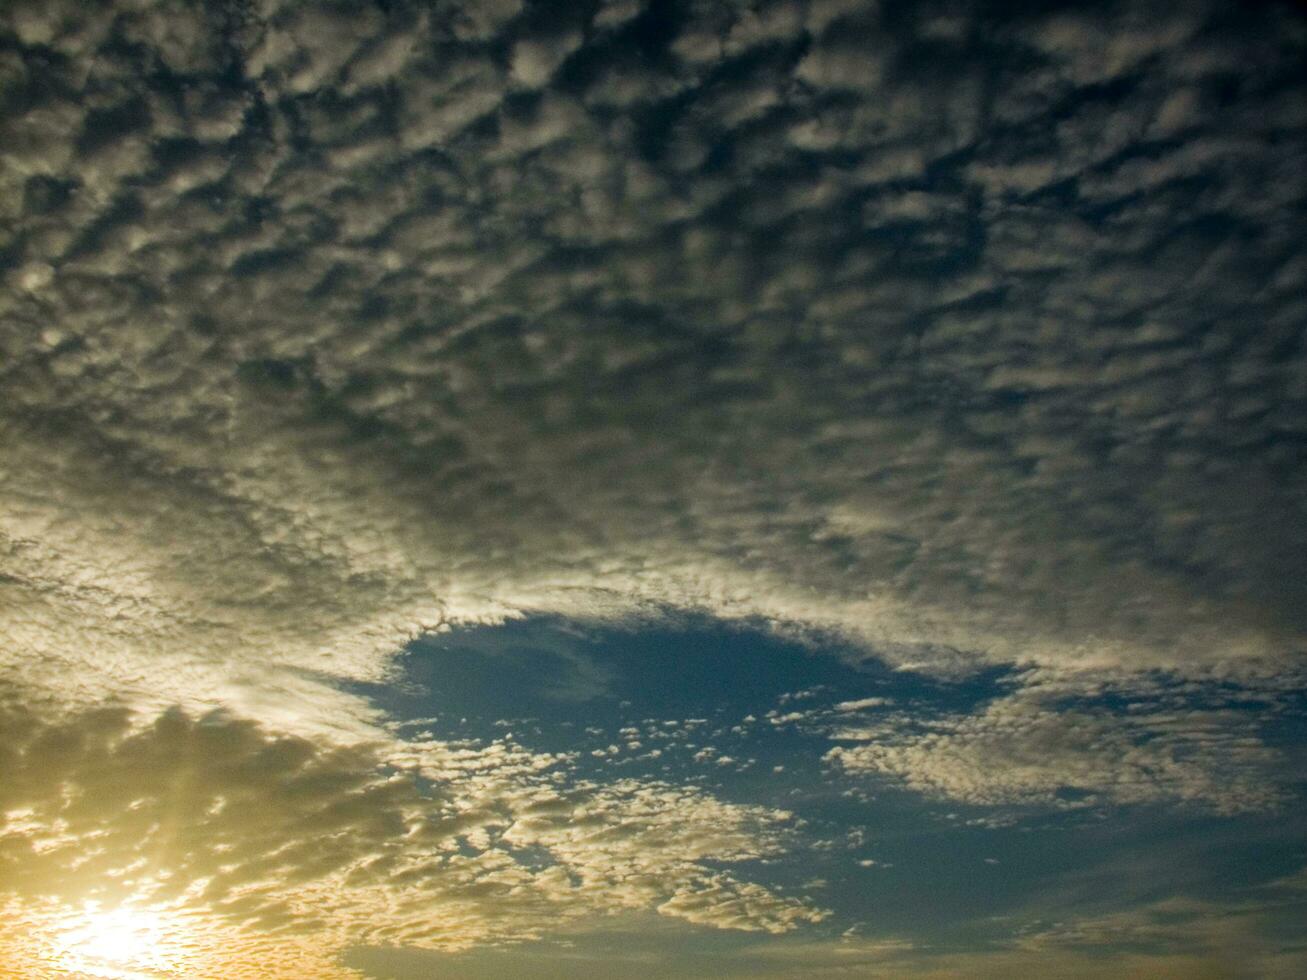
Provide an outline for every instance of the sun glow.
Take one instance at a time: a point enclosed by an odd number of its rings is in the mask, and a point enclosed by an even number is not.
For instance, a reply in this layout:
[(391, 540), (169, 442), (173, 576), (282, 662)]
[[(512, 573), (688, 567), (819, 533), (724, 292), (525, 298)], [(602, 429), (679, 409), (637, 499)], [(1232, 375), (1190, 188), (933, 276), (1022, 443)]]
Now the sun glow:
[(56, 959), (59, 967), (68, 971), (111, 980), (134, 980), (168, 975), (176, 969), (181, 952), (180, 924), (175, 916), (163, 911), (126, 905), (102, 910), (94, 903), (89, 903), (82, 912), (69, 917), (56, 942)]

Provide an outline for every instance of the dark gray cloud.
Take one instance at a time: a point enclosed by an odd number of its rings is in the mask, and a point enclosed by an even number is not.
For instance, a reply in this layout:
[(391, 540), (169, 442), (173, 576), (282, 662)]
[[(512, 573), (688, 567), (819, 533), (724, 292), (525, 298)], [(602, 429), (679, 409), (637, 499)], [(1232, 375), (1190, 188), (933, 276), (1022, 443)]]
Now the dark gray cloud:
[(405, 636), (440, 623), (536, 608), (599, 616), (664, 603), (842, 631), (895, 660), (934, 668), (987, 659), (1205, 670), (1296, 656), (1304, 633), (1304, 238), (1304, 20), (1288, 6), (1121, 4), (1093, 9), (947, 4), (384, 5), (15, 3), (2, 16), (5, 289), (0, 299), (6, 667), (48, 687), (131, 688), (176, 700), (203, 688), (236, 702), (265, 687), (267, 664), (370, 677)]

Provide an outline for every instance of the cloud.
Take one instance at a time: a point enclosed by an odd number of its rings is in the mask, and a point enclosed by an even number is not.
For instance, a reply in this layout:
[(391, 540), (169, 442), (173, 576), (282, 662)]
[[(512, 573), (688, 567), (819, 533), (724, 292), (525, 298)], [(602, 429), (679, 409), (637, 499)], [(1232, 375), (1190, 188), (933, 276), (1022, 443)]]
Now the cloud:
[[(406, 637), (437, 626), (543, 608), (577, 616), (621, 615), (663, 604), (834, 630), (896, 661), (938, 670), (977, 660), (1202, 668), (1293, 656), (1303, 639), (1302, 383), (1297, 278), (1303, 244), (1286, 217), (1301, 205), (1300, 18), (1272, 6), (1248, 16), (1269, 29), (1225, 29), (1218, 8), (1143, 6), (1055, 16), (903, 13), (768, 5), (755, 11), (571, 14), (546, 25), (515, 3), (420, 12), (283, 3), (239, 19), (222, 6), (105, 8), (13, 3), (4, 12), (7, 285), (1, 309), (5, 673), (86, 701), (107, 687), (166, 700), (235, 699), (268, 663), (335, 677), (375, 678)], [(1220, 89), (1230, 63), (1249, 72), (1239, 91)]]
[(873, 720), (832, 728), (831, 737), (844, 743), (826, 752), (825, 758), (849, 774), (876, 774), (925, 795), (980, 806), (1092, 807), (1163, 803), (1194, 806), (1227, 815), (1273, 809), (1290, 799), (1284, 756), (1263, 734), (1266, 723), (1290, 707), (1281, 690), (1243, 691), (1234, 699), (1225, 691), (1214, 699), (1207, 687), (1153, 678), (1151, 685), (1131, 677), (1128, 688), (1103, 676), (1070, 680), (1036, 675), (968, 713), (937, 713), (922, 707), (878, 713)]
[[(0, 937), (33, 964), (64, 941), (87, 901), (144, 905), (201, 940), (159, 945), (177, 971), (221, 975), (348, 976), (336, 954), (353, 943), (437, 949), (515, 942), (622, 912), (779, 936), (828, 914), (745, 873), (794, 843), (791, 815), (655, 779), (583, 779), (580, 758), (496, 742), (411, 736), (344, 683), (390, 681), (393, 655), (417, 635), (541, 611), (581, 620), (655, 621), (684, 609), (839, 642), (847, 654), (947, 676), (1015, 664), (1018, 685), (967, 713), (872, 697), (766, 715), (788, 734), (839, 738), (825, 758), (853, 780), (875, 777), (935, 798), (994, 808), (1182, 804), (1237, 815), (1285, 801), (1284, 760), (1263, 729), (1297, 679), (1307, 631), (1303, 238), (1307, 22), (1287, 5), (1120, 3), (1084, 11), (836, 2), (540, 6), (518, 3), (244, 4), (12, 2), (0, 14), (0, 674)], [(891, 941), (784, 947), (829, 969), (1030, 972), (1097, 970), (1080, 948), (1116, 935), (1160, 937), (1176, 920), (1166, 908), (1125, 924), (1109, 917), (1033, 930), (1001, 960), (915, 959)], [(691, 744), (690, 719), (623, 731), (627, 751), (744, 769), (753, 759)], [(604, 691), (605, 665), (576, 656), (560, 700)], [(1167, 942), (1186, 945), (1215, 915), (1199, 908)], [(1150, 951), (1107, 971), (1157, 967)]]
[(885, 707), (893, 703), (892, 699), (884, 697), (869, 697), (839, 702), (833, 707), (836, 712), (849, 713), (862, 711), (871, 708)]
[(545, 928), (624, 910), (649, 910), (713, 927), (780, 932), (823, 918), (823, 911), (720, 869), (776, 853), (791, 831), (786, 812), (722, 802), (699, 790), (635, 779), (600, 785), (571, 776), (567, 758), (531, 752), (506, 739), (488, 743), (430, 741), (327, 748), (220, 712), (198, 718), (176, 710), (152, 718), (109, 707), (52, 721), (7, 702), (3, 715), (5, 784), (0, 789), (0, 861), (8, 950), (26, 948), (16, 937), (29, 930), (46, 956), (87, 906), (146, 908), (166, 923), (186, 923), (200, 937), (189, 947), (170, 931), (165, 946), (192, 972), (212, 969), (207, 958), (228, 944), (245, 958), (226, 975), (265, 975), (251, 965), (265, 949), (320, 961), (357, 942), (444, 949), (538, 936)]
[(1223, 902), (1176, 896), (1137, 905), (1120, 911), (1074, 915), (1058, 921), (1031, 922), (1019, 930), (1011, 946), (1024, 953), (1037, 956), (1094, 955), (1107, 947), (1126, 957), (1151, 957), (1161, 965), (1173, 959), (1175, 976), (1204, 964), (1207, 971), (1230, 972), (1252, 969), (1259, 975), (1288, 977), (1301, 970), (1304, 961), (1302, 951), (1276, 943), (1274, 936), (1291, 933), (1302, 910), (1302, 897), (1291, 890), (1277, 894), (1274, 884), (1232, 901)]
[[(618, 934), (602, 946), (569, 950), (566, 969), (571, 977), (608, 977), (615, 963), (628, 975), (695, 978), (792, 978), (797, 972), (806, 977), (898, 977), (949, 978), (961, 976), (995, 979), (1019, 974), (1100, 978), (1139, 976), (1179, 978), (1233, 974), (1253, 963), (1258, 976), (1290, 978), (1302, 971), (1301, 953), (1268, 951), (1263, 944), (1267, 922), (1255, 914), (1244, 917), (1232, 908), (1233, 917), (1219, 921), (1220, 906), (1209, 906), (1194, 918), (1217, 926), (1218, 941), (1210, 944), (1206, 936), (1191, 935), (1210, 952), (1202, 957), (1173, 948), (1103, 950), (1099, 948), (1026, 947), (1003, 942), (981, 951), (966, 952), (920, 945), (901, 937), (864, 938), (855, 926), (840, 938), (804, 939), (797, 937), (734, 948), (729, 955), (705, 955), (700, 951), (655, 952), (642, 945), (638, 933)], [(439, 966), (460, 977), (522, 976), (549, 977), (557, 975), (557, 964), (546, 952), (525, 948), (443, 960)], [(431, 971), (431, 960), (420, 956), (404, 957), (391, 954), (356, 957), (383, 977), (420, 977)], [(1193, 913), (1182, 902), (1161, 902), (1140, 915), (1187, 916)]]

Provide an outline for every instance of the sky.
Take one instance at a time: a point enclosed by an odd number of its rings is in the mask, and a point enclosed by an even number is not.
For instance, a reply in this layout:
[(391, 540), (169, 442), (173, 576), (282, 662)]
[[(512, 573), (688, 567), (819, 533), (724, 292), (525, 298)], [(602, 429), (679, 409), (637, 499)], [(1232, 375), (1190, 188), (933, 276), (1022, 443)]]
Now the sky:
[(1296, 2), (875, 2), (871, 0), (374, 0), (14, 0), (0, 5), (0, 975), (13, 978), (431, 980), (483, 978), (1131, 977), (1290, 978), (1307, 971), (1307, 170), (1307, 11)]

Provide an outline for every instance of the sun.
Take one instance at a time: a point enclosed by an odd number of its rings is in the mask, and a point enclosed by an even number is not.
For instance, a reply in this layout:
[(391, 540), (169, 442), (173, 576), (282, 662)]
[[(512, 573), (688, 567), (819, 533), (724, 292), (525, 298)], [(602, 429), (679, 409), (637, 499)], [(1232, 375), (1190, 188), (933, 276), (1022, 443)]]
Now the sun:
[(132, 980), (168, 975), (174, 970), (180, 949), (179, 922), (166, 911), (127, 905), (102, 910), (96, 903), (88, 903), (81, 912), (68, 917), (57, 941), (56, 958), (60, 967), (69, 971), (110, 980)]

